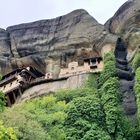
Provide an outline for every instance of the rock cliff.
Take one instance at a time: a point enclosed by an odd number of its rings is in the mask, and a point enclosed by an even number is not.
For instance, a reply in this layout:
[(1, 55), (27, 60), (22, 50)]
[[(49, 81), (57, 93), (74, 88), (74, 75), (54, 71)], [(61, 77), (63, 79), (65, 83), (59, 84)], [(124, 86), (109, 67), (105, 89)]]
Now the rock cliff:
[(127, 46), (126, 46), (121, 38), (118, 38), (116, 45), (116, 48), (114, 53), (115, 53), (116, 62), (116, 66), (118, 75), (120, 82), (120, 96), (122, 104), (125, 114), (127, 114), (129, 117), (134, 118), (136, 117), (137, 107), (136, 103), (136, 99), (135, 94), (133, 89), (134, 87), (134, 74), (131, 67), (130, 67), (126, 58), (127, 54)]
[(0, 59), (1, 73), (4, 74), (18, 67), (22, 67), (31, 65), (37, 68), (41, 68), (42, 72), (50, 71), (55, 73), (59, 73), (60, 66), (62, 67), (66, 67), (68, 63), (73, 60), (77, 60), (81, 65), (83, 62), (83, 58), (101, 55), (103, 46), (105, 46), (105, 48), (114, 46), (116, 40), (116, 36), (111, 34), (106, 30), (104, 26), (100, 24), (91, 16), (83, 9), (79, 9), (72, 12), (66, 15), (58, 17), (54, 19), (37, 21), (35, 22), (17, 25), (9, 27), (5, 30), (1, 29), (0, 32), (0, 48), (1, 52), (0, 55)]
[(0, 28), (0, 73), (5, 74), (9, 72), (18, 67), (33, 66), (40, 69), (43, 73), (44, 72), (50, 71), (58, 75), (60, 67), (67, 67), (68, 62), (75, 60), (79, 62), (80, 66), (83, 62), (83, 58), (101, 55), (110, 50), (115, 48), (115, 44), (118, 36), (122, 36), (126, 43), (128, 47), (128, 57), (131, 57), (133, 51), (139, 46), (140, 42), (140, 0), (129, 0), (124, 4), (122, 5), (112, 18), (107, 21), (105, 25), (100, 24), (91, 16), (83, 9), (76, 10), (66, 15), (55, 18), (56, 19), (43, 20), (30, 23), (22, 24), (9, 27), (5, 30)]
[[(116, 57), (117, 63), (118, 73), (120, 80), (120, 88), (122, 96), (122, 104), (127, 115), (134, 115), (136, 112), (136, 106), (134, 92), (133, 94), (134, 77), (133, 73), (126, 59), (126, 55), (131, 59), (133, 53), (140, 45), (140, 0), (129, 0), (124, 4), (122, 5), (112, 18), (111, 18), (103, 25), (100, 24), (91, 16), (83, 9), (76, 10), (66, 15), (58, 17), (54, 19), (37, 21), (35, 22), (22, 24), (9, 27), (5, 30), (0, 28), (0, 73), (5, 74), (12, 71), (14, 69), (20, 67), (32, 66), (37, 68), (43, 72), (53, 72), (57, 76), (59, 72), (61, 67), (67, 67), (68, 63), (74, 60), (78, 61), (79, 65), (83, 65), (83, 59), (85, 58), (97, 56), (102, 56), (113, 48), (114, 51), (116, 44), (117, 39), (120, 35), (123, 39), (127, 47), (122, 52), (122, 44), (117, 51), (118, 56)], [(46, 85), (39, 85), (40, 87), (38, 93), (44, 92)], [(49, 88), (55, 87), (62, 87), (57, 83), (58, 86), (54, 85)], [(31, 90), (32, 94), (34, 91), (32, 88)], [(125, 52), (127, 50), (128, 54)]]
[(138, 47), (139, 47), (140, 41), (140, 1), (138, 0), (129, 0), (125, 3), (124, 3), (114, 15), (112, 18), (107, 21), (105, 25), (111, 33), (116, 34), (122, 36), (125, 40), (126, 43), (128, 47), (128, 52), (130, 56), (134, 50)]

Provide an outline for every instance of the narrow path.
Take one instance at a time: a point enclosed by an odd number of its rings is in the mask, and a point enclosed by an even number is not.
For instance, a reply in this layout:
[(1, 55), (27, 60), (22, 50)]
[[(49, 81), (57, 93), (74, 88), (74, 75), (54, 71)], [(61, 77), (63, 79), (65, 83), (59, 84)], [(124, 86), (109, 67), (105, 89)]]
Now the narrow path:
[(122, 104), (125, 114), (129, 116), (130, 117), (134, 117), (136, 113), (137, 109), (136, 102), (136, 100), (133, 89), (134, 85), (134, 74), (131, 67), (130, 67), (126, 58), (127, 54), (127, 48), (124, 43), (122, 39), (120, 38), (118, 38), (115, 51), (116, 65), (118, 72), (118, 76), (120, 79), (120, 84), (121, 98)]

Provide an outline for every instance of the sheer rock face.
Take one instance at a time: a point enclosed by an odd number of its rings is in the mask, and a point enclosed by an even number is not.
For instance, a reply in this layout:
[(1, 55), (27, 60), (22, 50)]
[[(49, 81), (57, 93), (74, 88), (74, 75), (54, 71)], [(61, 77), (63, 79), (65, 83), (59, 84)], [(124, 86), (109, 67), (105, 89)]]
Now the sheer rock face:
[(108, 20), (104, 26), (100, 24), (91, 16), (83, 9), (76, 10), (66, 15), (58, 17), (54, 19), (37, 21), (32, 23), (22, 24), (14, 26), (8, 27), (6, 30), (0, 29), (0, 71), (3, 75), (7, 73), (18, 67), (34, 66), (34, 67), (38, 68), (44, 72), (50, 71), (54, 73), (59, 73), (60, 67), (67, 67), (68, 62), (73, 61), (78, 61), (81, 66), (84, 58), (102, 55), (110, 50), (115, 48), (115, 44), (118, 36), (123, 36), (128, 47), (128, 58), (136, 48), (139, 47), (140, 41), (140, 0), (129, 0), (123, 5), (122, 5), (112, 18)]
[(140, 0), (129, 0), (123, 5), (122, 5), (112, 18), (108, 20), (104, 26), (100, 24), (91, 16), (83, 9), (76, 10), (66, 15), (58, 17), (54, 19), (37, 21), (32, 23), (22, 24), (14, 26), (9, 27), (5, 30), (0, 28), (0, 73), (5, 74), (9, 72), (18, 67), (34, 66), (34, 67), (38, 68), (44, 72), (50, 71), (54, 73), (59, 73), (60, 67), (67, 67), (67, 64), (71, 61), (78, 61), (81, 66), (84, 58), (102, 55), (102, 56), (111, 49), (115, 49), (115, 44), (118, 36), (123, 36), (128, 47), (128, 58), (131, 57), (132, 52), (139, 46), (140, 42)]
[(105, 25), (109, 30), (112, 33), (120, 35), (125, 39), (128, 46), (128, 51), (129, 55), (131, 54), (133, 50), (139, 46), (140, 42), (140, 0), (129, 0), (124, 4), (122, 5), (112, 18), (107, 21)]
[(118, 38), (116, 45), (115, 52), (114, 52), (116, 60), (116, 64), (117, 72), (120, 82), (120, 91), (119, 93), (121, 98), (122, 106), (124, 110), (125, 114), (132, 118), (135, 118), (137, 110), (136, 99), (133, 88), (134, 88), (134, 74), (131, 67), (128, 62), (126, 58), (127, 54), (127, 47), (121, 38)]
[(12, 55), (10, 47), (10, 42), (9, 33), (3, 29), (0, 29), (0, 71), (2, 74), (5, 73), (5, 69), (7, 69), (8, 68), (10, 72), (12, 70), (11, 66), (10, 62), (11, 63), (9, 59), (11, 56)]
[(116, 36), (111, 35), (104, 27), (104, 26), (99, 24), (93, 17), (88, 14), (85, 10), (80, 9), (63, 16), (58, 17), (54, 19), (38, 21), (36, 22), (18, 25), (9, 27), (5, 30), (0, 29), (0, 47), (1, 51), (0, 56), (2, 56), (0, 59), (1, 73), (4, 74), (18, 67), (24, 67), (30, 65), (40, 69), (44, 72), (49, 71), (56, 73), (58, 73), (61, 67), (59, 66), (66, 67), (69, 61), (75, 60), (82, 64), (82, 59), (88, 57), (96, 56), (101, 55), (103, 46), (109, 46), (109, 48), (114, 46), (116, 40)]

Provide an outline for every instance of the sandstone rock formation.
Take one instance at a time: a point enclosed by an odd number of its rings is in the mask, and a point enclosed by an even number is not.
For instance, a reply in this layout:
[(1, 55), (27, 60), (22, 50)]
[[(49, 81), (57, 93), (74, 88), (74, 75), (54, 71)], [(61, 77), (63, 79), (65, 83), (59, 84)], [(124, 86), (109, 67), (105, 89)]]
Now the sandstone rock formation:
[(67, 67), (68, 62), (75, 60), (79, 62), (80, 66), (83, 62), (83, 59), (89, 57), (101, 55), (110, 50), (115, 48), (115, 44), (118, 36), (122, 36), (125, 40), (128, 47), (128, 56), (130, 57), (135, 48), (139, 47), (140, 41), (140, 23), (140, 0), (129, 0), (123, 5), (122, 5), (112, 18), (107, 21), (105, 25), (100, 24), (91, 16), (83, 9), (76, 10), (66, 15), (58, 17), (54, 19), (37, 21), (35, 22), (17, 25), (9, 27), (5, 30), (0, 28), (0, 73), (5, 74), (9, 72), (18, 67), (34, 66), (44, 72), (50, 71), (58, 75), (60, 67)]
[(118, 75), (120, 82), (120, 93), (119, 93), (120, 95), (122, 104), (125, 114), (127, 114), (129, 117), (134, 118), (136, 117), (137, 107), (136, 103), (136, 99), (135, 94), (133, 90), (134, 86), (134, 74), (131, 67), (130, 67), (126, 58), (127, 54), (127, 46), (126, 46), (121, 38), (118, 38), (115, 51), (116, 65)]
[(20, 102), (32, 99), (36, 97), (48, 95), (53, 93), (53, 94), (59, 90), (70, 89), (68, 88), (73, 89), (81, 88), (85, 82), (88, 78), (89, 74), (82, 74), (80, 75), (74, 75), (66, 79), (62, 79), (58, 81), (48, 82), (41, 83), (37, 83), (33, 86), (30, 87), (24, 91), (22, 95), (17, 101), (17, 103), (21, 103)]
[(18, 67), (22, 67), (30, 65), (40, 69), (44, 72), (51, 71), (55, 73), (59, 73), (60, 67), (66, 67), (68, 63), (73, 60), (78, 61), (81, 65), (83, 62), (83, 58), (101, 55), (104, 51), (108, 50), (112, 47), (113, 49), (116, 40), (116, 36), (111, 34), (105, 29), (103, 25), (99, 24), (93, 17), (88, 14), (85, 10), (80, 9), (72, 12), (66, 15), (58, 17), (54, 19), (47, 20), (43, 20), (31, 23), (17, 25), (9, 27), (5, 30), (1, 29), (0, 32), (0, 51), (1, 49), (0, 57), (0, 61), (1, 73), (4, 74)]
[[(5, 74), (9, 72), (18, 67), (34, 66), (43, 72), (53, 72), (57, 76), (59, 73), (61, 67), (67, 67), (68, 63), (74, 60), (79, 62), (79, 66), (83, 64), (83, 59), (96, 56), (102, 56), (111, 49), (115, 49), (117, 37), (120, 36), (124, 38), (127, 47), (128, 58), (131, 58), (131, 54), (133, 54), (140, 45), (140, 0), (128, 0), (125, 4), (121, 6), (114, 16), (107, 21), (105, 25), (100, 24), (91, 16), (83, 9), (76, 10), (66, 15), (58, 17), (54, 19), (37, 21), (35, 22), (17, 25), (9, 27), (5, 30), (0, 28), (0, 73)], [(118, 73), (120, 80), (120, 87), (122, 95), (122, 103), (125, 111), (127, 115), (134, 115), (136, 112), (136, 108), (135, 97), (133, 93), (134, 76), (132, 71), (130, 68), (126, 59), (126, 53), (119, 50), (118, 53), (123, 55), (124, 58), (117, 60)], [(39, 84), (40, 88), (36, 88), (41, 91), (36, 92), (42, 94), (46, 89), (46, 85), (40, 85)], [(37, 89), (31, 89), (31, 94)], [(61, 87), (59, 83), (57, 87)], [(52, 86), (49, 87), (52, 89)]]
[(128, 0), (127, 2), (122, 5), (112, 18), (107, 21), (105, 25), (111, 33), (119, 35), (123, 37), (128, 46), (128, 52), (130, 56), (134, 50), (138, 47), (140, 46), (140, 0)]

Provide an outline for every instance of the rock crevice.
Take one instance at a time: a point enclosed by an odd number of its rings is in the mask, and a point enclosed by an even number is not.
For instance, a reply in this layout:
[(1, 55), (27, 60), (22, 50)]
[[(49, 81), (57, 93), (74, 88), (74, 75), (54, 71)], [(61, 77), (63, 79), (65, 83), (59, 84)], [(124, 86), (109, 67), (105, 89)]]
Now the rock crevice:
[(134, 85), (134, 74), (131, 67), (130, 67), (126, 58), (127, 56), (127, 48), (122, 39), (120, 38), (118, 38), (116, 47), (115, 52), (116, 64), (119, 80), (120, 78), (120, 89), (121, 93), (120, 91), (121, 96), (122, 104), (124, 111), (127, 115), (131, 117), (131, 116), (135, 116), (137, 110), (136, 101), (136, 100), (133, 89)]

